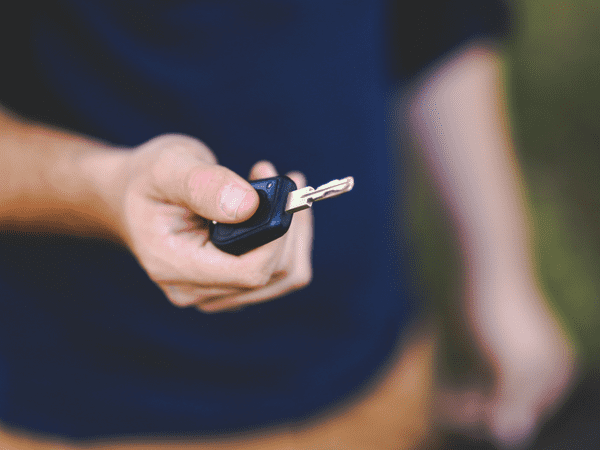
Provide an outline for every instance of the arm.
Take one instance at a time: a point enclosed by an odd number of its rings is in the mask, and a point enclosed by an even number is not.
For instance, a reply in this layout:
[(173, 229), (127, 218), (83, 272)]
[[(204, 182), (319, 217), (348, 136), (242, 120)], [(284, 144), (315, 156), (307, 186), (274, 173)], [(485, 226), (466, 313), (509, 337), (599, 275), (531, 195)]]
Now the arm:
[[(195, 306), (206, 312), (214, 312), (272, 299), (304, 286), (310, 281), (311, 265), (312, 222), (310, 213), (299, 214), (284, 237), (239, 257), (226, 254), (213, 247), (208, 235), (208, 220), (230, 223), (245, 221), (258, 207), (258, 196), (246, 180), (216, 163), (216, 159), (210, 150), (199, 141), (186, 136), (168, 135), (158, 137), (133, 149), (114, 148), (89, 138), (23, 121), (0, 109), (0, 228), (31, 232), (62, 233), (104, 237), (122, 243), (130, 249), (151, 278), (176, 306)], [(254, 165), (251, 178), (260, 178), (276, 175), (275, 169), (267, 162)], [(305, 181), (299, 173), (290, 174), (301, 187)]]
[(522, 443), (533, 435), (537, 424), (561, 398), (573, 375), (574, 355), (536, 282), (530, 237), (531, 229), (526, 210), (521, 176), (509, 130), (508, 119), (502, 86), (500, 56), (493, 48), (478, 44), (464, 49), (441, 63), (422, 79), (415, 90), (409, 108), (409, 120), (415, 139), (423, 152), (455, 224), (465, 266), (466, 286), (464, 310), (468, 324), (482, 353), (491, 363), (496, 375), (494, 390), (490, 396), (469, 397), (471, 410), (464, 409), (458, 400), (445, 399), (452, 405), (449, 411), (463, 415), (458, 419), (476, 426), (478, 422), (486, 423), (496, 439), (505, 444)]
[(500, 75), (500, 57), (491, 49), (483, 47), (472, 47), (444, 62), (420, 84), (410, 105), (410, 124), (418, 146), (422, 151), (438, 185), (441, 194), (455, 222), (469, 280), (474, 284), (492, 274), (504, 273), (520, 277), (532, 273), (529, 223), (527, 219), (520, 173), (510, 137)]
[(59, 232), (71, 234), (99, 236), (121, 241), (123, 231), (116, 228), (120, 220), (118, 187), (122, 184), (124, 175), (121, 169), (125, 164), (126, 153), (112, 149), (96, 141), (41, 125), (23, 121), (0, 108), (0, 228), (22, 230), (33, 232)]

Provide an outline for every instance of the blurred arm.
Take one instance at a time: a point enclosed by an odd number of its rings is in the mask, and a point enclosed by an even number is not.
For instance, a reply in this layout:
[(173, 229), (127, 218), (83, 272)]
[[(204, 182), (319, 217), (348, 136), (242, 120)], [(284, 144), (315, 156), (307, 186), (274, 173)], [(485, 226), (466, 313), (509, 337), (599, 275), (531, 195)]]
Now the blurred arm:
[(424, 79), (415, 92), (410, 109), (410, 122), (413, 133), (425, 157), (455, 222), (469, 277), (474, 281), (498, 273), (517, 275), (532, 272), (532, 262), (530, 258), (529, 230), (519, 169), (509, 131), (506, 105), (502, 88), (500, 55), (490, 47), (472, 46), (442, 63)]
[(478, 348), (491, 365), (495, 374), (494, 385), (489, 393), (484, 392), (449, 395), (443, 398), (448, 422), (463, 427), (485, 423), (497, 443), (512, 446), (525, 444), (534, 436), (542, 419), (556, 408), (566, 393), (575, 373), (575, 359), (573, 350), (552, 313), (536, 279), (532, 254), (531, 225), (528, 219), (523, 185), (508, 124), (508, 116), (502, 83), (500, 54), (492, 48), (482, 44), (476, 44), (463, 49), (438, 65), (418, 84), (410, 103), (408, 116), (412, 132), (427, 161), (454, 222), (463, 256), (465, 278), (464, 312)]
[(27, 122), (16, 117), (0, 107), (0, 229), (9, 229), (38, 232), (55, 232), (104, 237), (119, 241), (117, 228), (120, 205), (119, 184), (121, 175), (119, 171), (124, 160), (123, 152), (111, 150), (91, 139), (60, 131), (44, 125)]

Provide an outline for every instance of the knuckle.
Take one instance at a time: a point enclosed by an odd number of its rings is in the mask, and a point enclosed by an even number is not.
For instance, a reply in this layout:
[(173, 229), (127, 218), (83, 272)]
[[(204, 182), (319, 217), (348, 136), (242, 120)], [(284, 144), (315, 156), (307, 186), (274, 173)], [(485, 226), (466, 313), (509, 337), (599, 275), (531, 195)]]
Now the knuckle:
[(307, 287), (311, 283), (312, 279), (312, 271), (308, 270), (307, 271), (303, 271), (294, 275), (291, 280), (291, 286), (293, 290), (301, 289)]
[(214, 153), (200, 140), (183, 135), (177, 135), (175, 141), (174, 147), (181, 151), (190, 152), (204, 162), (211, 164), (217, 164), (217, 159)]
[(168, 296), (169, 301), (175, 306), (182, 309), (186, 308), (189, 306), (188, 302), (186, 302), (181, 299), (176, 298)]
[(190, 153), (207, 163), (216, 164), (217, 160), (213, 152), (200, 140), (184, 134), (169, 133), (160, 136), (150, 141), (153, 145), (167, 152), (167, 157), (172, 157), (175, 155), (189, 155)]
[(195, 140), (189, 136), (183, 134), (167, 133), (156, 137), (148, 141), (147, 145), (155, 148), (167, 150), (171, 150), (180, 147), (193, 146)]
[(210, 314), (219, 313), (238, 310), (243, 309), (243, 305), (239, 305), (234, 303), (224, 302), (220, 302), (216, 303), (212, 302), (208, 302), (206, 303), (200, 303), (196, 305), (196, 309), (201, 312), (206, 314)]
[(312, 282), (313, 278), (313, 274), (312, 270), (308, 270), (306, 274), (303, 276), (302, 280), (303, 286), (307, 286), (308, 285)]
[(198, 288), (184, 284), (178, 283), (172, 284), (172, 281), (165, 283), (157, 283), (169, 301), (174, 305), (180, 308), (187, 308), (201, 303), (208, 298), (202, 288)]
[(270, 279), (270, 275), (264, 274), (266, 273), (255, 271), (257, 272), (251, 272), (245, 275), (242, 279), (242, 283), (244, 287), (255, 289), (263, 287), (268, 283)]
[(196, 309), (201, 312), (207, 314), (213, 313), (218, 311), (218, 308), (211, 308), (205, 304), (201, 303), (197, 305), (196, 304)]
[(162, 289), (165, 295), (170, 302), (175, 306), (182, 308), (189, 306), (189, 302), (185, 297), (185, 296), (181, 294), (178, 288), (174, 286), (163, 286)]

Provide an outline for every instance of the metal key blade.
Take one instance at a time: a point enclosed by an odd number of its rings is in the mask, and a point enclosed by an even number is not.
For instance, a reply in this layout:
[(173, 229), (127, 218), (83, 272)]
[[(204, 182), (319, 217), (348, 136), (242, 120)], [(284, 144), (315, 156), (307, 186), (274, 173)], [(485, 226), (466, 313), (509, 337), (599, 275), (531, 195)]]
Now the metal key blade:
[(315, 189), (309, 186), (289, 193), (286, 208), (286, 212), (290, 213), (294, 213), (307, 208), (311, 207), (313, 202), (323, 200), (327, 198), (331, 198), (352, 190), (354, 183), (353, 177), (347, 177), (341, 180), (334, 180)]
[(315, 190), (303, 196), (309, 198), (311, 202), (313, 202), (335, 197), (352, 190), (354, 185), (354, 181), (353, 177), (347, 177), (341, 180), (334, 180), (319, 187)]

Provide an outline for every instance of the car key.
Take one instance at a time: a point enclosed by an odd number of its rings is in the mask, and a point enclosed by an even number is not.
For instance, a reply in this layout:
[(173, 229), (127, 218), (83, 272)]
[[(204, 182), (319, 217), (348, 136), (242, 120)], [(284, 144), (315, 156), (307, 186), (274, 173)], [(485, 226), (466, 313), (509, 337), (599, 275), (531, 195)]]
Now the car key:
[(298, 190), (293, 180), (286, 176), (278, 176), (249, 182), (259, 194), (260, 201), (259, 206), (253, 216), (245, 222), (233, 224), (218, 223), (214, 221), (210, 224), (210, 238), (214, 245), (221, 250), (234, 255), (240, 255), (274, 240), (284, 235), (290, 227), (293, 213), (309, 208), (314, 202), (340, 195), (351, 190), (354, 185), (353, 177), (347, 177), (341, 180), (334, 180), (315, 189), (309, 186)]

